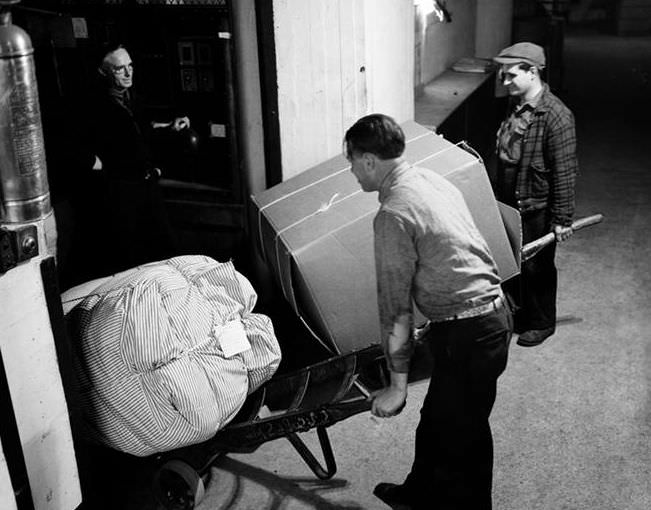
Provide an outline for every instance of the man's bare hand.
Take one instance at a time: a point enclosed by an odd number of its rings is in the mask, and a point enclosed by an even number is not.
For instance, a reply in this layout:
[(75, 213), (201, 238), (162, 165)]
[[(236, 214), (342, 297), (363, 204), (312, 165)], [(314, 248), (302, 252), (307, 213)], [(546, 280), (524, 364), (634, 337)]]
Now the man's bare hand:
[(184, 117), (175, 118), (172, 124), (171, 127), (173, 131), (180, 131), (182, 130), (190, 127), (190, 121), (188, 117)]
[(400, 413), (405, 405), (408, 391), (390, 386), (373, 393), (370, 398), (372, 399), (372, 404), (371, 413), (375, 416), (384, 418), (394, 416)]
[(433, 324), (428, 320), (425, 324), (412, 328), (412, 339), (417, 343), (423, 340), (423, 339), (429, 332)]
[(189, 117), (186, 116), (182, 117), (177, 117), (172, 121), (168, 122), (164, 122), (152, 121), (151, 124), (152, 128), (156, 129), (163, 128), (169, 128), (174, 131), (177, 132), (190, 127), (190, 122)]
[(553, 225), (552, 230), (554, 232), (557, 242), (561, 242), (566, 240), (573, 235), (573, 230), (571, 227), (567, 227), (559, 225)]

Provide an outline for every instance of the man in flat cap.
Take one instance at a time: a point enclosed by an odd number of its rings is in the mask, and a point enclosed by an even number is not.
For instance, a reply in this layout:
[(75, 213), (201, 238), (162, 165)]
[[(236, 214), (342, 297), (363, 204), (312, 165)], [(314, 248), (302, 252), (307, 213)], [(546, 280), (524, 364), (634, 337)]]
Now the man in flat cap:
[[(564, 241), (573, 233), (571, 228), (575, 198), (575, 178), (578, 169), (574, 115), (541, 79), (541, 70), (546, 66), (544, 49), (534, 43), (520, 42), (502, 50), (494, 60), (501, 65), (500, 77), (510, 96), (508, 112), (497, 133), (497, 172), (493, 185), (499, 200), (518, 209), (521, 213), (524, 244), (553, 231), (557, 241)], [(519, 333), (518, 344), (526, 347), (539, 345), (555, 332), (556, 312), (557, 272), (554, 262), (555, 248), (554, 242), (522, 265), (519, 306), (514, 329)]]

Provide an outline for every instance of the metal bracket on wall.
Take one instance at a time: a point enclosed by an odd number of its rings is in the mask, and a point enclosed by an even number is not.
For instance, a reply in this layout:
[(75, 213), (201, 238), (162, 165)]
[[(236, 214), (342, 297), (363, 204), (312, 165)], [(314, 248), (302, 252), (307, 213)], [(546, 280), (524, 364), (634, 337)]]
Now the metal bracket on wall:
[(37, 229), (35, 225), (29, 225), (16, 228), (11, 230), (4, 227), (0, 227), (0, 274), (4, 273), (18, 264), (37, 256), (39, 252), (37, 237)]

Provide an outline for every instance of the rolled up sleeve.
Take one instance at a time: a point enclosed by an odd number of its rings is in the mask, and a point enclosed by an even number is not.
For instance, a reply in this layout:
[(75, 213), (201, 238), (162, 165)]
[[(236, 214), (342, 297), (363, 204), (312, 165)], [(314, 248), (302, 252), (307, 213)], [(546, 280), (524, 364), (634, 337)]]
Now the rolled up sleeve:
[(402, 345), (389, 349), (389, 337), (393, 329), (394, 324), (400, 316), (412, 314), (412, 284), (415, 273), (417, 261), (417, 254), (413, 239), (413, 234), (408, 223), (398, 216), (390, 212), (381, 210), (374, 219), (375, 255), (378, 303), (383, 347), (389, 368), (395, 372), (408, 372), (410, 359), (413, 352), (413, 345), (411, 338), (407, 338)]

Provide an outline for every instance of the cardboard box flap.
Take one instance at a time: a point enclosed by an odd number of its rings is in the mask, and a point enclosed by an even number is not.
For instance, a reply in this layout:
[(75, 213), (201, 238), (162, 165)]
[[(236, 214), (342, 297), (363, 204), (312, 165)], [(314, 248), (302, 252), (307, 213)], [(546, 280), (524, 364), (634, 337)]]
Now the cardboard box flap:
[[(404, 157), (412, 166), (423, 166), (423, 163), (435, 161), (442, 163), (437, 171), (442, 175), (447, 174), (455, 168), (459, 166), (477, 160), (472, 155), (466, 152), (463, 155), (460, 148), (431, 132), (416, 139), (405, 148)], [(451, 162), (453, 166), (449, 166)]]
[(433, 134), (437, 135), (432, 131), (412, 120), (410, 120), (405, 122), (401, 125), (407, 144), (413, 141), (419, 137), (425, 135), (429, 134)]
[(514, 258), (518, 267), (520, 267), (521, 263), (523, 242), (523, 238), (521, 218), (520, 214), (518, 210), (510, 206), (498, 201), (498, 207), (507, 235)]
[[(360, 190), (338, 197), (324, 208), (315, 211), (281, 229), (275, 228), (273, 238), (268, 237), (262, 240), (265, 247), (266, 261), (276, 268), (280, 276), (281, 289), (294, 308), (298, 308), (293, 289), (291, 263), (292, 256), (298, 259), (303, 253), (316, 248), (319, 243), (326, 242), (326, 238), (334, 238), (341, 230), (341, 235), (345, 235), (345, 231), (352, 228), (356, 222), (366, 221), (368, 230), (372, 233), (372, 220), (379, 206), (376, 195), (364, 193)], [(353, 176), (349, 174), (348, 178), (354, 180)], [(280, 213), (283, 211), (274, 211)]]
[[(379, 342), (379, 322), (376, 309), (377, 305), (373, 245), (372, 216), (359, 219), (348, 228), (339, 230), (318, 240), (312, 249), (307, 249), (295, 255), (297, 261), (294, 282), (296, 295), (309, 296), (309, 299), (300, 299), (297, 308), (299, 315), (305, 317), (321, 340), (331, 346), (334, 352), (347, 352)], [(322, 260), (325, 252), (328, 256), (329, 264), (325, 267)], [(322, 269), (314, 271), (315, 267)]]
[[(316, 189), (326, 186), (329, 190), (335, 185), (329, 186), (327, 182), (344, 174), (350, 174), (350, 165), (343, 155), (338, 155), (317, 165), (252, 197), (259, 208), (264, 209), (275, 203), (290, 200), (297, 194), (304, 192), (312, 193), (311, 189)], [(403, 125), (407, 146), (418, 139), (429, 136), (435, 136), (441, 139), (440, 144), (442, 148), (451, 144), (413, 121), (409, 121)], [(352, 182), (356, 184), (354, 177)]]

